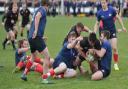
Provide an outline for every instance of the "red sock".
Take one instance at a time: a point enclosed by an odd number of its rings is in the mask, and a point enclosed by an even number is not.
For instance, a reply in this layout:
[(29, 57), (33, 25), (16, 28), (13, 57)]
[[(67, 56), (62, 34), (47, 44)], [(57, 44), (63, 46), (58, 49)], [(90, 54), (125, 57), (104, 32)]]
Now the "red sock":
[(22, 62), (21, 60), (17, 65), (17, 66), (19, 69), (23, 68), (24, 64), (23, 60)]
[(52, 77), (55, 73), (54, 69), (51, 69), (49, 72)]
[(27, 63), (26, 62), (26, 67), (24, 73), (25, 74), (27, 75), (33, 63), (33, 61), (32, 63), (29, 59)]
[(41, 64), (37, 64), (35, 70), (33, 70), (42, 74), (43, 72), (43, 68)]
[(34, 62), (39, 63), (41, 63), (41, 58), (37, 57), (34, 59)]
[(115, 63), (118, 63), (118, 54), (113, 54), (113, 58)]
[(64, 73), (62, 73), (56, 76), (60, 77), (58, 78), (64, 78)]
[(42, 75), (43, 80), (44, 79), (47, 79), (49, 77), (47, 76), (49, 75), (46, 74)]
[(103, 21), (101, 19), (100, 24), (100, 28), (103, 29)]
[(55, 74), (54, 69), (52, 69), (46, 74), (42, 75), (43, 80), (44, 79), (48, 79), (47, 78), (54, 75)]

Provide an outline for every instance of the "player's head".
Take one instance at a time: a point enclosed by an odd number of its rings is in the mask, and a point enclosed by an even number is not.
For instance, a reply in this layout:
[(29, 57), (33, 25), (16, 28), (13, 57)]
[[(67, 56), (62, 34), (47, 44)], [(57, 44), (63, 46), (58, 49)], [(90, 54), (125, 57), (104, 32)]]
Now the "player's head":
[(109, 40), (110, 38), (110, 32), (105, 30), (106, 31), (101, 31), (101, 33), (100, 40), (104, 40), (105, 39)]
[(23, 40), (19, 40), (18, 43), (18, 47), (20, 48), (24, 48), (28, 47), (28, 41), (25, 39), (21, 39)]
[(90, 33), (89, 36), (88, 41), (89, 39), (89, 44), (93, 46), (94, 46), (96, 41), (97, 41), (97, 37), (95, 33)]
[(12, 9), (13, 13), (16, 13), (18, 9), (17, 3), (13, 3), (12, 5)]
[(71, 42), (76, 39), (77, 36), (75, 32), (73, 31), (69, 33), (67, 37), (68, 38), (68, 42)]
[(44, 6), (48, 6), (49, 4), (49, 0), (41, 0), (41, 5)]
[(80, 50), (85, 51), (83, 52), (87, 52), (88, 51), (87, 47), (88, 49), (88, 43), (87, 39), (83, 38), (83, 40), (82, 40), (77, 44)]
[(103, 9), (106, 9), (108, 6), (108, 0), (101, 0), (101, 5)]
[(79, 34), (80, 34), (83, 29), (84, 29), (84, 25), (80, 22), (79, 21), (76, 25), (76, 29)]

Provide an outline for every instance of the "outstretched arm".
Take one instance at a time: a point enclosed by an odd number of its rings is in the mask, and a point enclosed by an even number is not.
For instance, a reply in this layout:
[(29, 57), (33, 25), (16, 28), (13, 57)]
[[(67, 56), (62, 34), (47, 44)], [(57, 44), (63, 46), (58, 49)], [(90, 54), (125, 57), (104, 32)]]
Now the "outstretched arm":
[(91, 33), (92, 31), (88, 28), (90, 27), (84, 26), (84, 29), (82, 31), (88, 32)]
[(27, 48), (22, 48), (18, 49), (18, 54), (20, 54), (24, 52), (26, 52), (31, 48), (29, 47), (25, 47)]
[(102, 48), (100, 49), (102, 50), (98, 50), (94, 49), (95, 54), (97, 54), (97, 56), (102, 57), (105, 55), (106, 51), (106, 49)]
[(77, 39), (73, 41), (67, 45), (67, 48), (72, 49), (70, 48), (74, 48), (78, 41)]
[(125, 28), (121, 17), (117, 14), (116, 17), (121, 25), (123, 30), (123, 31), (127, 32), (126, 28)]
[(94, 26), (94, 32), (96, 33), (98, 29), (99, 25), (99, 22), (97, 20)]

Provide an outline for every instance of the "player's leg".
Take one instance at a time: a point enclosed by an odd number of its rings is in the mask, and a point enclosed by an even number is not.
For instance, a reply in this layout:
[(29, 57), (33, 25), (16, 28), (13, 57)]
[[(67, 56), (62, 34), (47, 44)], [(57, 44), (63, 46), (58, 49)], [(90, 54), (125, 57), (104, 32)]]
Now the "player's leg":
[(20, 36), (23, 37), (23, 32), (26, 25), (25, 22), (22, 21), (21, 28)]
[(92, 61), (90, 62), (89, 63), (91, 72), (94, 73), (98, 70), (98, 62), (96, 61)]
[(76, 70), (67, 68), (67, 69), (64, 73), (64, 78), (70, 78), (78, 76), (77, 75), (77, 74)]
[(34, 62), (41, 64), (43, 64), (43, 59), (39, 57), (36, 57), (34, 60)]
[(16, 66), (14, 70), (13, 69), (13, 73), (17, 73), (19, 71), (24, 67), (25, 67), (25, 63), (22, 61), (20, 61)]
[(9, 35), (11, 38), (12, 45), (14, 50), (16, 49), (15, 42), (15, 34), (11, 29), (9, 32)]
[(15, 41), (17, 38), (18, 32), (18, 28), (15, 24), (13, 28), (14, 30), (13, 31), (15, 35)]
[(11, 29), (7, 26), (5, 24), (5, 30), (7, 34), (7, 35), (2, 44), (3, 45), (3, 49), (7, 48), (6, 47), (6, 44), (10, 39), (11, 38), (9, 32)]
[(27, 36), (28, 38), (30, 27), (30, 23), (28, 23), (27, 26)]
[(41, 64), (37, 63), (34, 62), (32, 66), (31, 65), (31, 70), (37, 72), (41, 74), (43, 74), (43, 66)]
[(49, 68), (50, 64), (50, 56), (47, 46), (41, 53), (43, 56), (44, 54), (44, 61), (43, 66), (44, 70), (44, 74), (48, 73)]
[[(42, 63), (43, 65), (43, 59), (40, 59), (41, 62), (38, 63), (34, 61), (33, 66), (34, 67), (31, 67), (34, 71), (39, 73), (43, 74), (43, 68)], [(50, 62), (52, 66), (54, 60), (52, 59), (50, 59)], [(37, 58), (37, 57), (36, 56), (36, 58)], [(41, 63), (41, 64), (40, 65), (40, 63)]]
[(36, 59), (37, 54), (36, 50), (35, 39), (29, 39), (29, 41), (31, 52), (31, 56), (30, 60), (27, 61), (25, 70), (24, 71), (21, 77), (22, 80), (27, 81), (27, 77), (26, 77), (30, 69), (33, 64), (35, 57)]
[(114, 68), (115, 70), (119, 70), (118, 63), (118, 55), (117, 42), (117, 38), (112, 38), (111, 41), (111, 45), (113, 50), (113, 54), (114, 64)]
[(5, 51), (6, 47), (6, 43), (9, 41), (9, 37), (7, 32), (7, 35), (2, 43), (3, 48)]
[(92, 76), (91, 79), (92, 80), (99, 80), (103, 79), (103, 73), (100, 71), (95, 72)]
[(100, 80), (109, 76), (110, 72), (110, 70), (102, 69), (100, 70), (99, 70), (92, 75), (91, 80), (96, 80), (94, 81), (99, 80)]
[(58, 66), (54, 69), (50, 69), (50, 71), (46, 74), (45, 74), (41, 77), (44, 79), (46, 79), (51, 76), (58, 75), (64, 73), (67, 69), (67, 67), (65, 63), (62, 62), (58, 65), (60, 66)]
[(23, 28), (21, 25), (21, 29), (20, 36), (23, 37), (24, 26)]
[(31, 67), (32, 67), (34, 60), (35, 59), (37, 54), (36, 51), (32, 53), (30, 60), (27, 61), (25, 69), (21, 77), (22, 80), (27, 81), (27, 75), (29, 72)]

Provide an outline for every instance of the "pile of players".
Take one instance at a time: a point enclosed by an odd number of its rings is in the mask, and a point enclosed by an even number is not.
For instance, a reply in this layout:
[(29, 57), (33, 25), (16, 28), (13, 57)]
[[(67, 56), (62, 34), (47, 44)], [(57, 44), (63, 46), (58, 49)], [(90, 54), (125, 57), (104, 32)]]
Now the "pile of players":
[[(81, 23), (80, 22), (73, 26), (65, 38), (63, 42), (62, 48), (54, 60), (50, 57), (48, 49), (46, 46), (45, 41), (43, 38), (46, 22), (46, 13), (48, 5), (47, 0), (42, 0), (42, 6), (38, 8), (33, 17), (30, 30), (29, 31), (28, 40), (25, 40), (25, 39), (18, 41), (18, 47), (16, 51), (16, 67), (13, 72), (17, 72), (23, 68), (24, 70), (23, 75), (22, 73), (21, 79), (27, 81), (27, 76), (30, 70), (33, 70), (38, 72), (41, 73), (42, 83), (46, 84), (51, 82), (47, 79), (50, 77), (59, 78), (65, 78), (76, 77), (77, 73), (76, 69), (78, 68), (80, 71), (80, 73), (84, 74), (85, 72), (84, 67), (83, 69), (82, 63), (83, 61), (87, 61), (89, 63), (92, 74), (91, 80), (100, 80), (106, 77), (108, 77), (111, 71), (112, 50), (113, 48), (113, 55), (115, 63), (114, 66), (115, 70), (119, 70), (118, 65), (118, 57), (117, 44), (117, 40), (115, 24), (115, 18), (117, 18), (121, 24), (123, 30), (126, 31), (121, 18), (120, 17), (117, 13), (115, 9), (110, 6), (107, 5), (107, 0), (101, 0), (102, 9), (97, 12), (97, 19), (96, 23), (94, 27), (94, 32), (92, 32), (89, 28), (85, 26)], [(16, 37), (15, 27), (17, 19), (14, 18), (15, 15), (14, 15), (17, 11), (17, 4), (13, 3), (12, 6), (12, 10), (8, 11), (5, 16), (6, 17), (5, 24), (5, 28), (7, 32), (7, 37), (3, 43), (3, 47), (5, 50), (5, 45), (8, 40), (12, 40), (11, 41), (13, 45), (13, 49), (16, 49), (14, 41)], [(81, 34), (82, 31), (89, 32), (89, 35), (87, 36), (82, 37)], [(28, 24), (29, 20), (28, 19), (26, 23), (26, 18), (25, 21), (23, 21), (22, 25), (23, 29), (25, 25)], [(97, 38), (96, 33), (99, 26), (100, 39)], [(44, 55), (44, 59), (38, 58), (37, 55), (39, 53), (43, 55)], [(31, 56), (26, 56), (26, 52), (30, 49), (31, 51)], [(24, 10), (22, 11), (21, 9), (21, 14), (22, 16)], [(30, 41), (29, 42), (30, 48), (28, 45), (28, 41)], [(23, 36), (22, 31), (21, 32), (21, 36)], [(24, 12), (28, 12), (27, 10)]]
[[(111, 70), (111, 66), (112, 52), (111, 46), (108, 40), (109, 40), (110, 34), (108, 31), (105, 31), (101, 32), (101, 38), (102, 39), (98, 40), (95, 33), (90, 33), (89, 36), (85, 37), (80, 36), (81, 31), (85, 31), (84, 26), (82, 23), (77, 23), (68, 34), (65, 39), (63, 43), (62, 48), (54, 60), (51, 57), (50, 60), (50, 64), (51, 68), (50, 68), (49, 72), (44, 75), (42, 75), (42, 78), (45, 79), (49, 78), (51, 76), (54, 78), (67, 78), (76, 77), (77, 75), (77, 70), (76, 72), (77, 67), (79, 69), (81, 74), (83, 74), (86, 72), (83, 67), (82, 64), (83, 61), (87, 61), (89, 63), (92, 74), (92, 80), (98, 80), (102, 79), (106, 77), (110, 74)], [(30, 70), (38, 72), (41, 74), (43, 74), (43, 70), (44, 70), (43, 66), (43, 62), (42, 59), (37, 57), (35, 58), (33, 63), (31, 64), (31, 56), (26, 56), (26, 52), (29, 50), (28, 41), (24, 39), (22, 40), (20, 40), (18, 46), (19, 47), (16, 51), (16, 65), (17, 65), (13, 72), (17, 72), (23, 68), (25, 68), (25, 69), (21, 77), (23, 80), (27, 81), (27, 75)], [(50, 83), (48, 82), (44, 81), (41, 83)], [(29, 66), (31, 65), (31, 67)]]

